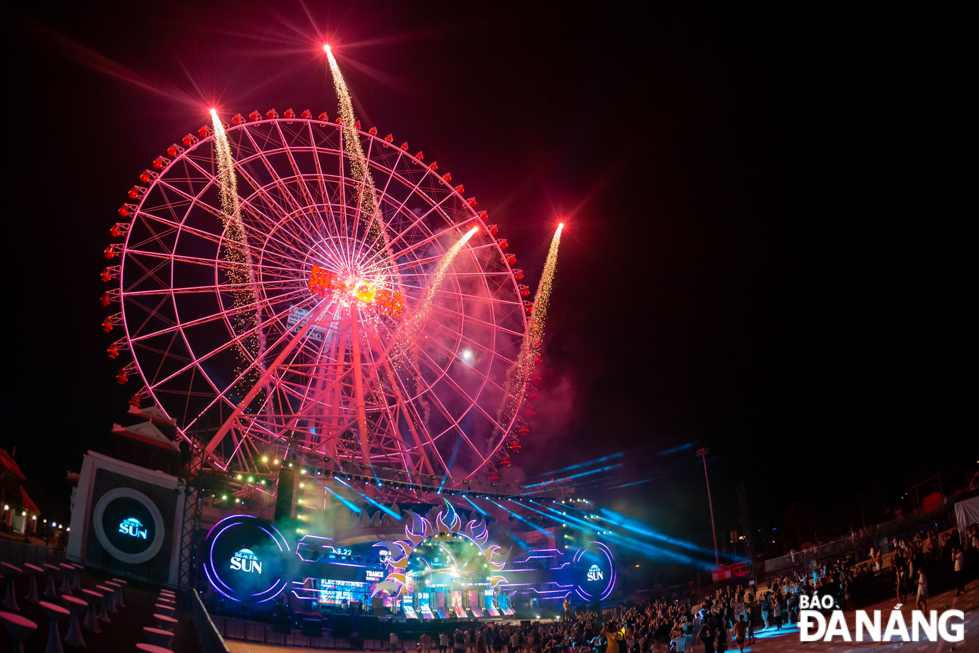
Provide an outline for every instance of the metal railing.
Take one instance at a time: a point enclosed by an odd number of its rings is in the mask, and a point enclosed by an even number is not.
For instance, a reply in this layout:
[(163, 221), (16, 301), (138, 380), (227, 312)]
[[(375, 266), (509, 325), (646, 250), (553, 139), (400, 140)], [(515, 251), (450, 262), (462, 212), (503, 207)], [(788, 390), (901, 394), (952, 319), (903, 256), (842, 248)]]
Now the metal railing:
[[(389, 648), (387, 640), (372, 638), (363, 638), (352, 632), (346, 637), (338, 636), (329, 628), (319, 624), (312, 631), (291, 625), (287, 629), (273, 623), (259, 622), (220, 616), (213, 616), (216, 627), (224, 638), (272, 645), (311, 648), (342, 649), (373, 651), (385, 650)], [(407, 650), (416, 650), (418, 641), (402, 639), (400, 643)]]
[(808, 562), (846, 553), (863, 548), (869, 552), (870, 546), (876, 544), (879, 540), (923, 527), (926, 522), (930, 522), (950, 508), (950, 503), (946, 497), (945, 502), (928, 510), (918, 510), (904, 517), (880, 524), (870, 529), (862, 535), (844, 538), (818, 546), (809, 548), (765, 561), (765, 572), (772, 572)]
[(191, 607), (195, 626), (203, 653), (229, 653), (229, 650), (221, 634), (215, 625), (196, 592), (191, 592)]

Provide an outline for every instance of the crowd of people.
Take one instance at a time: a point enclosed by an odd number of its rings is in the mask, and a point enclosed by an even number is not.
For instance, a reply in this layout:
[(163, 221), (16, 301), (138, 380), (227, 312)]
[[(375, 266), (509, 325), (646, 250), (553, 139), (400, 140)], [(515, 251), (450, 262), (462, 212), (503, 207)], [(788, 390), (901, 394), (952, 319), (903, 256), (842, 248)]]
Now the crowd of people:
[[(702, 604), (694, 606), (691, 601), (659, 600), (640, 606), (612, 608), (601, 611), (568, 611), (563, 619), (548, 623), (535, 622), (529, 625), (494, 623), (485, 623), (471, 628), (440, 632), (434, 636), (423, 634), (417, 646), (418, 653), (527, 653), (581, 653), (592, 651), (607, 653), (690, 653), (694, 645), (703, 644), (707, 653), (722, 653), (726, 650), (752, 644), (756, 628), (781, 628), (783, 605), (776, 596), (756, 597), (752, 591), (739, 586), (720, 590), (705, 597)], [(398, 650), (399, 641), (392, 635), (391, 650)]]
[[(691, 653), (702, 645), (704, 653), (722, 653), (753, 644), (758, 630), (780, 630), (798, 623), (801, 596), (832, 596), (834, 609), (851, 610), (884, 598), (878, 595), (875, 579), (883, 564), (883, 555), (877, 547), (871, 549), (867, 559), (857, 560), (852, 556), (768, 581), (767, 587), (759, 591), (753, 586), (728, 586), (695, 598), (658, 599), (639, 606), (609, 608), (602, 611), (570, 610), (567, 604), (564, 618), (555, 622), (524, 624), (488, 623), (422, 636), (417, 646), (418, 653), (526, 653)], [(894, 570), (898, 602), (904, 603), (913, 594), (920, 609), (927, 609), (929, 574), (938, 574), (943, 580), (953, 573), (958, 591), (962, 592), (966, 557), (979, 557), (979, 531), (974, 525), (962, 539), (956, 531), (944, 534), (923, 531), (907, 539), (888, 541), (887, 548), (895, 553), (889, 560)], [(405, 649), (392, 634), (392, 651)]]

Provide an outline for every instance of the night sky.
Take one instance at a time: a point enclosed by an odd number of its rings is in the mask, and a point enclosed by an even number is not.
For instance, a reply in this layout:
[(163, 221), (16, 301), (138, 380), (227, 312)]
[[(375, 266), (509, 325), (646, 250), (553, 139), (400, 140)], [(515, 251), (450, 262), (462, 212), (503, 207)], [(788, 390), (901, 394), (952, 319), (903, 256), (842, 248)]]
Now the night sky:
[(67, 504), (66, 470), (79, 470), (82, 452), (103, 445), (112, 422), (124, 422), (131, 385), (121, 389), (112, 378), (121, 365), (107, 359), (99, 278), (116, 210), (141, 171), (171, 143), (205, 123), (212, 104), (226, 116), (271, 108), (337, 112), (319, 36), (332, 43), (363, 122), (425, 151), (489, 211), (535, 287), (556, 220), (567, 221), (547, 329), (544, 379), (536, 429), (512, 468), (539, 482), (553, 470), (624, 451), (621, 468), (583, 478), (583, 493), (668, 533), (709, 546), (710, 530), (702, 466), (693, 451), (706, 445), (719, 533), (738, 528), (734, 482), (744, 480), (756, 529), (780, 525), (787, 509), (837, 516), (825, 524), (824, 539), (861, 510), (849, 499), (862, 492), (867, 519), (893, 505), (910, 484), (945, 469), (944, 489), (957, 485), (975, 457), (974, 427), (959, 424), (967, 389), (964, 348), (956, 344), (971, 294), (952, 298), (949, 285), (969, 276), (963, 235), (947, 230), (968, 218), (928, 190), (958, 184), (930, 144), (952, 136), (956, 115), (919, 107), (920, 94), (950, 100), (928, 68), (944, 51), (921, 52), (882, 26), (870, 30), (796, 7), (768, 10), (707, 3), (646, 4), (639, 14), (601, 4), (586, 10), (573, 5), (351, 2), (259, 3), (85, 3), (4, 11), (6, 188), (4, 280), (6, 371), (0, 411), (0, 440), (52, 500)]

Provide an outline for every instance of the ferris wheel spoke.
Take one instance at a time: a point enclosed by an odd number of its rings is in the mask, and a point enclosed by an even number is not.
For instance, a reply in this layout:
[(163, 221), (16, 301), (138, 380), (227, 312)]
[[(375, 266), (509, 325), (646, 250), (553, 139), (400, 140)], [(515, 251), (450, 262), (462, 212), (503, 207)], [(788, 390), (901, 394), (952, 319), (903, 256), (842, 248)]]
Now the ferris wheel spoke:
[[(502, 429), (501, 425), (471, 396), (449, 375), (441, 377), (461, 396), (471, 402), (472, 406), (481, 414), (493, 425)], [(463, 416), (460, 416), (458, 419), (450, 420), (453, 426), (459, 430), (470, 444), (472, 446), (471, 442), (458, 425)], [(437, 363), (423, 350), (419, 350), (421, 355), (428, 359), (432, 366), (438, 369)], [(432, 394), (436, 401), (441, 404), (440, 398), (433, 392)]]
[[(408, 448), (401, 435), (397, 418), (391, 408), (388, 398), (392, 399), (396, 405), (400, 405), (400, 393), (396, 391), (396, 386), (392, 385), (391, 392), (387, 394), (381, 375), (381, 361), (375, 357), (375, 348), (371, 345), (372, 337), (372, 330), (368, 327), (366, 331), (368, 345), (367, 350), (370, 363), (371, 376), (380, 396), (380, 405), (387, 419), (390, 431), (389, 435), (398, 448), (399, 456), (402, 456), (406, 468), (410, 467), (407, 457)], [(381, 356), (386, 359), (386, 355)]]
[[(355, 209), (354, 225), (360, 225), (362, 221), (367, 223), (363, 230), (363, 235), (356, 247), (355, 259), (359, 260), (367, 246), (367, 242), (375, 221), (379, 224), (378, 229), (381, 235), (381, 246), (377, 248), (368, 264), (372, 264), (382, 255), (386, 255), (389, 259), (393, 257), (391, 246), (387, 233), (387, 226), (380, 211), (376, 189), (373, 183), (373, 177), (371, 173), (370, 158), (372, 151), (374, 139), (370, 138), (368, 142), (368, 149), (364, 156), (362, 163), (364, 171), (363, 178), (359, 181), (358, 200)], [(370, 194), (370, 202), (373, 210), (371, 215), (365, 219), (362, 214), (363, 212), (364, 196)], [(354, 138), (360, 139), (355, 131)], [(371, 183), (367, 184), (370, 178)]]
[[(164, 217), (140, 211), (140, 214), (147, 217), (152, 220), (168, 226), (179, 234), (185, 232), (223, 247), (228, 243), (223, 236), (192, 227), (184, 223), (177, 222)], [(223, 215), (223, 213), (213, 208), (208, 206), (206, 210), (220, 219)], [(244, 227), (247, 235), (250, 230), (248, 223), (243, 221), (242, 224)], [(168, 254), (172, 252), (172, 248), (164, 246)], [(162, 241), (157, 236), (157, 240), (162, 244)], [(204, 204), (199, 205), (204, 208)]]
[[(430, 204), (431, 202), (424, 194), (419, 192), (420, 187), (422, 183), (427, 177), (430, 171), (427, 167), (424, 171), (419, 180), (412, 185), (411, 181), (399, 175), (399, 180), (407, 186), (411, 186), (411, 190), (407, 194), (404, 200), (392, 211), (392, 215), (399, 215), (403, 213), (409, 200), (418, 196), (425, 198)], [(395, 242), (399, 239), (396, 236)], [(395, 174), (394, 169), (391, 174)]]
[(185, 232), (202, 239), (211, 242), (220, 246), (224, 244), (224, 240), (220, 235), (191, 226), (173, 219), (167, 218), (144, 210), (140, 210), (137, 215), (140, 218), (170, 227), (172, 231), (178, 233)]
[[(138, 333), (148, 325), (151, 320), (157, 320), (166, 324), (175, 325), (178, 323), (172, 318), (161, 314), (161, 309), (167, 302), (168, 297), (161, 297), (154, 308), (139, 301), (134, 300), (130, 303), (143, 314), (142, 322), (138, 325), (133, 325), (131, 329), (131, 333)], [(135, 344), (140, 341), (136, 338), (130, 338), (130, 343)], [(127, 318), (127, 326), (131, 320)]]
[(320, 159), (320, 151), (333, 153), (336, 151), (321, 149), (317, 145), (313, 130), (312, 122), (308, 122), (307, 127), (311, 145), (311, 152), (315, 168), (318, 188), (322, 199), (320, 203), (327, 205), (327, 213), (335, 232), (339, 232), (332, 203), (332, 199), (326, 187), (326, 182), (325, 177)]
[[(254, 148), (256, 153), (263, 164), (266, 171), (273, 180), (273, 184), (283, 196), (292, 205), (292, 210), (284, 213), (292, 213), (296, 211), (301, 210), (302, 206), (279, 174), (277, 169), (272, 165), (267, 156), (265, 150), (256, 143), (250, 130), (245, 130), (246, 135)], [(255, 188), (263, 188), (263, 186), (252, 183)], [(236, 165), (236, 172), (238, 168)]]
[[(462, 436), (466, 442), (476, 455), (485, 465), (486, 459), (475, 445), (459, 426), (459, 423), (465, 415), (465, 413), (456, 418), (444, 404), (439, 396), (432, 391), (427, 398), (427, 399), (436, 405), (443, 417), (450, 424), (442, 433), (430, 438), (433, 443), (449, 432), (454, 432)], [(450, 467), (445, 461), (437, 447), (433, 448), (446, 474), (450, 472)]]
[[(404, 238), (406, 234), (417, 228), (421, 224), (430, 216), (432, 212), (438, 210), (442, 204), (451, 199), (453, 195), (449, 194), (437, 203), (432, 206), (423, 214), (416, 217), (412, 223), (402, 230), (390, 243), (392, 246)], [(427, 244), (449, 232), (459, 230), (465, 224), (474, 220), (478, 221), (477, 217), (474, 215), (461, 223), (453, 223), (441, 231), (428, 237), (417, 243), (412, 244), (404, 249), (399, 250), (399, 255), (403, 255)]]
[[(381, 338), (377, 330), (368, 328), (367, 333), (368, 339), (373, 339), (377, 344), (377, 351), (385, 351), (380, 360), (380, 366), (375, 363), (375, 367), (383, 367), (388, 377), (391, 390), (400, 414), (404, 417), (406, 425), (415, 442), (417, 455), (420, 459), (416, 468), (426, 467), (430, 475), (435, 473), (425, 449), (417, 425), (421, 423), (417, 415), (408, 410), (407, 403), (401, 389), (397, 375), (392, 368), (390, 360), (381, 343)], [(399, 423), (395, 420), (395, 429)]]
[(523, 337), (523, 333), (518, 332), (498, 326), (494, 324), (478, 318), (451, 310), (439, 304), (434, 304), (431, 308), (432, 313), (441, 313), (450, 317), (455, 318), (462, 322), (486, 327), (490, 327), (498, 329), (502, 332), (521, 338)]
[[(218, 394), (206, 408), (205, 412), (210, 409), (220, 401), (224, 401), (233, 408), (237, 408), (227, 398), (226, 394), (238, 385), (261, 361), (253, 360), (224, 390), (218, 390)], [(204, 355), (196, 358), (198, 362), (208, 359), (225, 350), (236, 345), (241, 340), (247, 337), (260, 327), (257, 325), (240, 334), (233, 336), (232, 341), (224, 344)], [(272, 346), (266, 348), (268, 350), (283, 344), (286, 339), (292, 335), (292, 330), (286, 330)], [(269, 318), (273, 320), (279, 320), (287, 313), (283, 312)], [(170, 378), (186, 371), (185, 369), (174, 373)]]
[[(487, 372), (482, 371), (474, 366), (469, 365), (471, 370), (482, 379), (482, 384), (480, 391), (488, 384), (502, 393), (506, 392), (505, 388), (501, 386), (495, 381), (490, 376)], [(440, 348), (449, 360), (457, 358), (455, 351), (447, 347), (437, 338), (433, 338), (434, 346)], [(491, 359), (487, 362), (486, 367), (492, 367), (492, 359), (498, 360), (506, 364), (507, 368), (516, 362), (511, 361), (500, 355), (490, 351)], [(450, 375), (442, 374), (439, 379)], [(496, 426), (502, 426), (497, 423)]]
[(282, 131), (281, 124), (276, 122), (276, 127), (285, 153), (300, 188), (304, 196), (303, 199), (307, 206), (314, 205), (315, 202), (304, 181), (304, 175), (300, 172), (293, 153)]
[[(478, 221), (475, 216), (461, 223), (451, 225), (440, 231), (429, 236), (418, 242), (414, 243), (398, 252), (398, 258), (403, 257), (433, 243), (438, 242), (439, 238), (452, 232), (466, 231), (463, 226), (472, 221)], [(427, 259), (419, 259), (414, 262), (415, 267), (421, 265), (427, 262), (439, 261), (444, 255), (444, 251), (441, 255)], [(405, 234), (404, 230), (399, 237)]]
[[(221, 320), (225, 320), (231, 316), (242, 315), (266, 305), (266, 301), (256, 301), (255, 303), (239, 306), (232, 309), (223, 310), (216, 313), (180, 324), (175, 323), (173, 326), (130, 339), (134, 342), (138, 342), (170, 333), (174, 331), (202, 325)], [(290, 296), (305, 296), (305, 289), (288, 293), (277, 298), (280, 301), (285, 301)]]
[[(143, 285), (149, 278), (162, 287), (166, 287), (167, 283), (157, 273), (169, 267), (169, 260), (165, 259), (160, 260), (152, 267), (145, 265), (143, 261), (138, 258), (127, 259), (142, 270), (143, 275), (128, 285), (131, 289)], [(126, 293), (126, 290), (121, 290), (120, 293)]]

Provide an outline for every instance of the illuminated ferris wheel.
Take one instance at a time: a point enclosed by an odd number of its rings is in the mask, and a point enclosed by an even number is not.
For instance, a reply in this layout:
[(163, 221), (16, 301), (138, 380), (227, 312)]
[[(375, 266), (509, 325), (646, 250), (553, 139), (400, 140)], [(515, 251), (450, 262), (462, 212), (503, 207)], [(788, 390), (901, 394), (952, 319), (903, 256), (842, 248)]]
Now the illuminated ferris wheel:
[[(103, 296), (103, 304), (119, 308), (103, 322), (103, 330), (122, 335), (109, 348), (110, 357), (131, 358), (116, 377), (121, 383), (143, 381), (133, 401), (153, 401), (175, 422), (184, 438), (197, 433), (212, 465), (224, 469), (254, 469), (261, 456), (284, 456), (287, 450), (312, 459), (356, 462), (413, 474), (474, 478), (506, 465), (527, 427), (513, 411), (503, 411), (508, 375), (518, 359), (530, 308), (521, 270), (483, 211), (434, 163), (370, 129), (288, 110), (281, 118), (273, 111), (234, 117), (225, 127), (235, 185), (236, 218), (229, 217), (229, 180), (219, 167), (220, 148), (212, 129), (204, 127), (168, 148), (142, 175), (119, 212), (123, 219), (110, 230), (118, 240), (104, 251), (111, 262), (101, 276), (114, 287)], [(364, 158), (350, 155), (343, 137), (360, 139)]]

